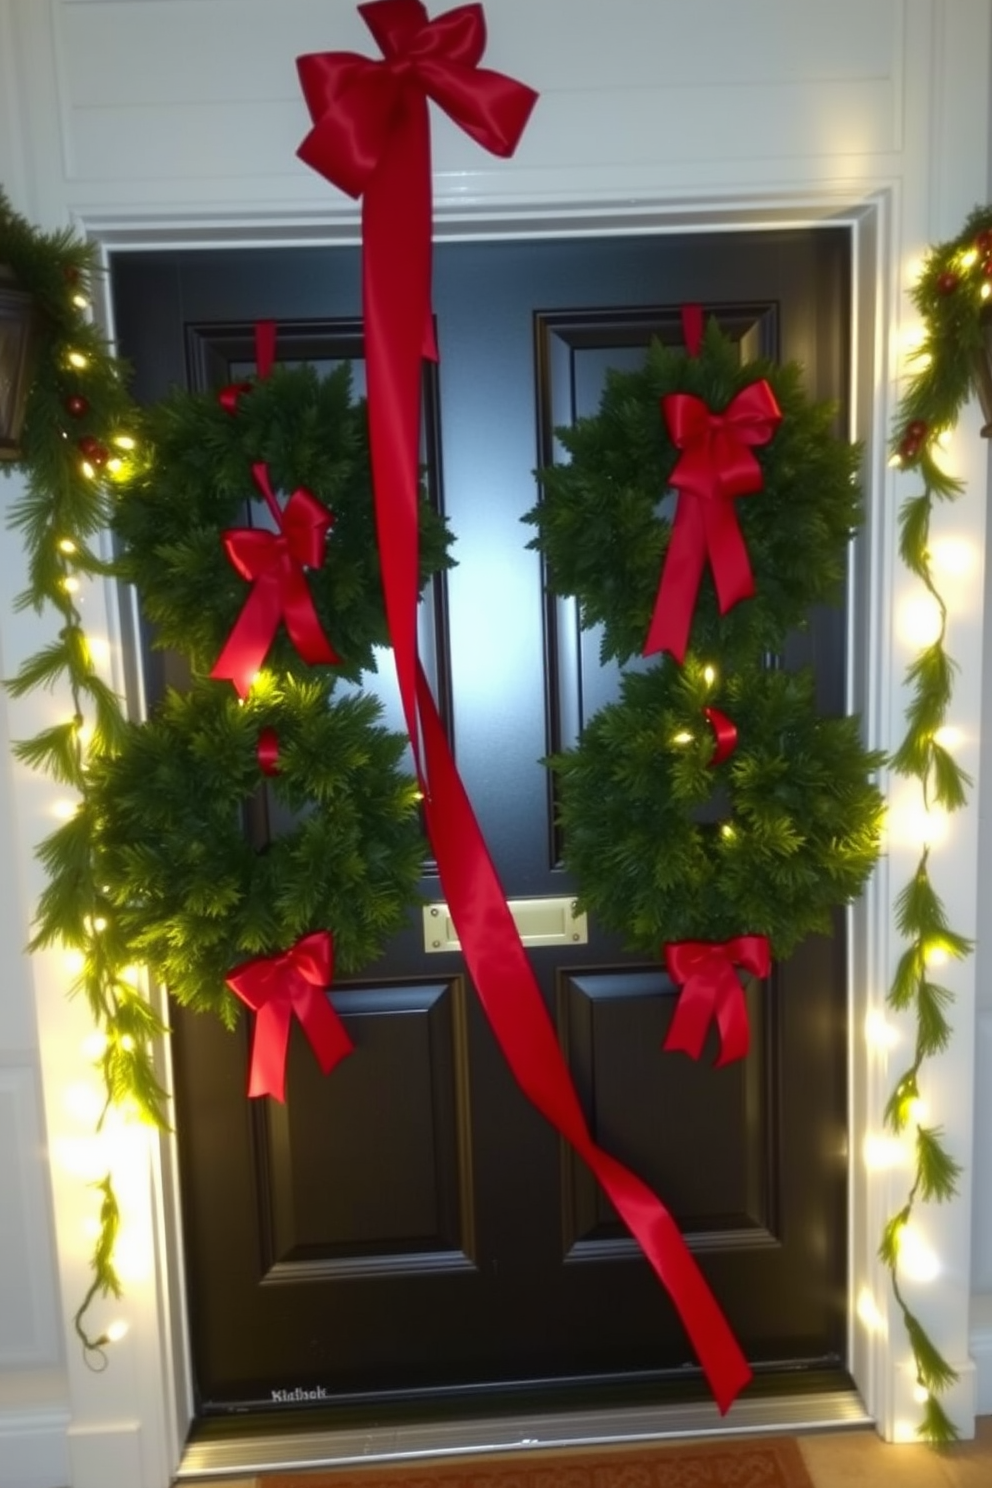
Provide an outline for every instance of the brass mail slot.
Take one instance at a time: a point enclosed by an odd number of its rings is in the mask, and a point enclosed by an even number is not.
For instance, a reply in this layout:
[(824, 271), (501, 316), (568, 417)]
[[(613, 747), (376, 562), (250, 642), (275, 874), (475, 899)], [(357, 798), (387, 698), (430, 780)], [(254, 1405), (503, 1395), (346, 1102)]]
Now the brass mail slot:
[[(570, 896), (551, 898), (524, 898), (507, 901), (522, 942), (525, 946), (560, 946), (588, 943), (587, 915), (576, 912), (574, 899)], [(423, 909), (424, 941), (425, 951), (434, 953), (456, 951), (461, 947), (446, 902), (433, 902)]]

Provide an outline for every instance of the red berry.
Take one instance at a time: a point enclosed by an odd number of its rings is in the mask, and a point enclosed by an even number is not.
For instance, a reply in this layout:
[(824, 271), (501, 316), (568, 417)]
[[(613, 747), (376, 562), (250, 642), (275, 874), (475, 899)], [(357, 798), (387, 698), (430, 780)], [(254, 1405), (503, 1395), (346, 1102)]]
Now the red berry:
[(975, 241), (975, 246), (980, 255), (984, 257), (992, 253), (992, 229), (986, 229), (978, 234)]
[(109, 457), (109, 451), (93, 435), (85, 435), (78, 442), (78, 446), (85, 459), (93, 465), (98, 467), (103, 465)]
[(936, 280), (938, 292), (944, 295), (948, 295), (954, 292), (958, 286), (959, 282), (958, 275), (952, 270), (949, 269), (942, 272)]
[(918, 443), (920, 442), (927, 432), (927, 425), (925, 421), (918, 419), (911, 421), (906, 428), (906, 437)]
[(89, 405), (87, 399), (81, 395), (76, 394), (68, 396), (64, 404), (68, 413), (75, 418), (81, 418), (89, 411)]

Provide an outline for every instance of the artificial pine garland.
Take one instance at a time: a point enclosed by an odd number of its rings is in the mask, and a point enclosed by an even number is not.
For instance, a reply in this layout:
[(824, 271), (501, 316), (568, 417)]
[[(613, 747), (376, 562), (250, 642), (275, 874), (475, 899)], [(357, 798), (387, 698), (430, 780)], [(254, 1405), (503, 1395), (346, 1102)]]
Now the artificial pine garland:
[[(44, 234), (31, 227), (0, 193), (0, 261), (10, 265), (20, 286), (34, 297), (41, 315), (43, 338), (27, 404), (22, 443), (25, 492), (8, 510), (8, 524), (23, 535), (30, 583), (15, 605), (57, 619), (53, 639), (4, 684), (16, 698), (42, 687), (65, 698), (66, 720), (13, 746), (16, 757), (70, 789), (85, 808), (93, 763), (113, 753), (125, 733), (125, 716), (121, 703), (96, 670), (76, 599), (82, 581), (107, 571), (91, 542), (108, 527), (113, 494), (108, 481), (122, 473), (134, 451), (134, 412), (121, 367), (88, 317), (95, 263), (93, 250), (68, 231)], [(66, 924), (37, 925), (29, 950), (57, 944), (76, 955), (79, 966), (69, 985), (70, 995), (84, 995), (104, 1045), (97, 1061), (108, 1109), (117, 1105), (156, 1127), (166, 1127), (166, 1096), (155, 1071), (154, 1040), (166, 1030), (133, 978), (130, 957), (121, 956), (104, 937), (105, 923), (98, 910), (102, 888), (92, 841), (78, 834), (68, 862), (49, 838), (36, 850), (49, 878), (47, 893), (66, 905)], [(106, 1362), (107, 1335), (90, 1336), (84, 1322), (95, 1298), (121, 1295), (113, 1259), (119, 1213), (109, 1174), (96, 1186), (102, 1194), (98, 1235), (91, 1258), (93, 1281), (73, 1320), (87, 1358), (98, 1368)]]
[(754, 450), (763, 475), (762, 493), (735, 501), (735, 512), (749, 555), (757, 592), (752, 599), (721, 616), (709, 570), (704, 576), (693, 618), (691, 646), (728, 668), (780, 648), (788, 630), (805, 625), (812, 604), (836, 602), (845, 582), (848, 541), (861, 520), (857, 449), (830, 434), (837, 410), (830, 404), (806, 401), (799, 367), (758, 360), (742, 364), (737, 346), (710, 320), (698, 358), (654, 340), (640, 371), (608, 371), (598, 413), (555, 432), (569, 460), (538, 471), (542, 499), (524, 518), (539, 529), (531, 544), (544, 555), (554, 591), (577, 598), (583, 626), (603, 625), (602, 655), (624, 662), (642, 651), (672, 530), (672, 516), (663, 499), (679, 454), (660, 414), (659, 399), (672, 393), (691, 393), (717, 411), (742, 390), (764, 379), (772, 390), (784, 418), (770, 442)]
[[(892, 758), (893, 769), (920, 782), (924, 805), (954, 811), (965, 805), (970, 780), (950, 752), (942, 735), (952, 697), (955, 664), (946, 651), (947, 606), (933, 574), (928, 536), (935, 503), (957, 499), (964, 487), (941, 468), (938, 441), (956, 426), (963, 406), (978, 384), (979, 360), (987, 357), (986, 333), (992, 302), (992, 207), (975, 207), (956, 237), (929, 250), (911, 295), (925, 331), (915, 354), (917, 367), (899, 404), (894, 423), (891, 463), (914, 471), (923, 489), (903, 502), (900, 512), (900, 554), (907, 567), (919, 577), (938, 608), (938, 636), (910, 663), (906, 679), (910, 692), (905, 735)], [(956, 1195), (961, 1169), (945, 1145), (941, 1126), (924, 1126), (916, 1116), (925, 1061), (946, 1048), (953, 1034), (948, 1014), (954, 995), (932, 975), (941, 960), (965, 958), (973, 944), (952, 928), (929, 874), (930, 845), (924, 843), (916, 870), (899, 895), (896, 907), (897, 927), (906, 944), (886, 999), (891, 1009), (916, 1016), (914, 1059), (899, 1075), (886, 1109), (886, 1124), (897, 1137), (913, 1131), (914, 1172), (906, 1201), (885, 1225), (878, 1253), (890, 1270), (894, 1297), (903, 1317), (924, 1401), (920, 1437), (941, 1445), (960, 1435), (939, 1399), (959, 1378), (933, 1343), (908, 1304), (899, 1279), (901, 1241), (918, 1202), (947, 1202)]]

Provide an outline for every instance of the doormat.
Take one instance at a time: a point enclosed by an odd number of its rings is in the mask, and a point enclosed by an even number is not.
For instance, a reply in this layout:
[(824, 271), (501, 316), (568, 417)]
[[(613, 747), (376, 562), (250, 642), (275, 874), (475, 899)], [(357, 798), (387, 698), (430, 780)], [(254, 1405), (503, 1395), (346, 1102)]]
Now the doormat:
[(651, 1448), (602, 1450), (539, 1451), (505, 1456), (497, 1461), (475, 1457), (456, 1462), (422, 1463), (265, 1475), (258, 1480), (259, 1488), (814, 1488), (795, 1439), (783, 1438), (741, 1439), (717, 1443), (660, 1444)]

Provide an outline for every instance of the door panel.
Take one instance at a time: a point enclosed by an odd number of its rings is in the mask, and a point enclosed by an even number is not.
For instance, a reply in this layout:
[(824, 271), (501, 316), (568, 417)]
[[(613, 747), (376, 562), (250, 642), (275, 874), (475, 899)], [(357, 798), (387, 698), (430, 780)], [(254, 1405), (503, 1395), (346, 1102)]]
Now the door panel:
[[(322, 1405), (472, 1398), (514, 1388), (591, 1390), (612, 1382), (705, 1387), (667, 1296), (583, 1166), (523, 1098), (495, 1045), (458, 953), (425, 954), (419, 912), (376, 965), (330, 991), (357, 1050), (325, 1080), (298, 1030), (291, 1041), (287, 1107), (246, 1100), (248, 1026), (230, 1036), (213, 1022), (174, 1010), (175, 1082), (194, 1365), (200, 1414), (256, 1408), (300, 1409), (293, 1390), (310, 1390)], [(432, 490), (455, 530), (457, 565), (422, 606), (425, 648), (460, 768), (509, 897), (569, 895), (542, 757), (575, 739), (584, 720), (616, 693), (618, 669), (600, 667), (596, 635), (579, 630), (574, 605), (550, 599), (522, 517), (534, 501), (533, 466), (555, 456), (554, 426), (595, 410), (606, 367), (638, 364), (651, 333), (678, 340), (680, 303), (701, 299), (749, 354), (801, 359), (811, 395), (845, 397), (847, 237), (827, 230), (798, 234), (443, 245), (436, 250), (434, 303), (442, 361), (426, 388), (424, 450)], [(810, 1370), (843, 1363), (846, 1299), (844, 937), (811, 939), (763, 984), (749, 988), (753, 1051), (746, 1062), (715, 1071), (713, 1039), (699, 1063), (661, 1052), (676, 993), (658, 965), (647, 966), (591, 922), (589, 945), (536, 948), (530, 954), (596, 1140), (645, 1178), (673, 1211), (757, 1371)], [(219, 385), (251, 370), (253, 319), (278, 318), (285, 360), (362, 360), (357, 251), (347, 249), (119, 255), (111, 269), (122, 353), (135, 365), (138, 397), (157, 397), (173, 382)], [(822, 707), (839, 710), (843, 697), (843, 617), (823, 614), (786, 660), (815, 659)], [(375, 686), (398, 727), (399, 713), (388, 660)], [(428, 862), (424, 896), (442, 897)]]

